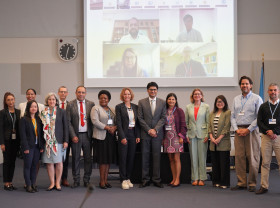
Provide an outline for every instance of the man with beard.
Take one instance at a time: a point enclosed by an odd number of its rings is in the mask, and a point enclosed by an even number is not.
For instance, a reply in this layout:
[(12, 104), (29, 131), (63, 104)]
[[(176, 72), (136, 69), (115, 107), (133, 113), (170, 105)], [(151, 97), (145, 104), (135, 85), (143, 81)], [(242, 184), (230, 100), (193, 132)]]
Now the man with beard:
[(122, 37), (119, 42), (121, 44), (142, 44), (151, 43), (150, 39), (144, 35), (139, 33), (139, 23), (137, 19), (133, 17), (128, 22), (129, 30), (129, 34)]
[[(253, 82), (250, 77), (242, 76), (239, 81), (239, 85), (242, 92), (242, 94), (235, 97), (233, 103), (231, 118), (231, 124), (235, 132), (234, 147), (235, 145), (235, 161), (236, 173), (238, 181), (236, 186), (230, 189), (234, 191), (239, 190), (246, 190), (249, 185), (248, 192), (255, 192), (256, 188), (256, 182), (258, 174), (260, 157), (260, 139), (259, 130), (257, 124), (257, 117), (258, 111), (260, 106), (263, 102), (260, 96), (256, 94), (252, 93)], [(246, 167), (246, 157), (249, 164), (249, 174), (247, 180)]]

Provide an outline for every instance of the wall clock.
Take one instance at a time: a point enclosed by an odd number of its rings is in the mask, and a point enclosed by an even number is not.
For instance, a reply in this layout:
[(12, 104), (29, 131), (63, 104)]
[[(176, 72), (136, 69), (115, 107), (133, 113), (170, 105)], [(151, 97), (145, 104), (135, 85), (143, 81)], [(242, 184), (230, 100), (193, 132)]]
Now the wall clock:
[(58, 45), (57, 50), (58, 48), (58, 54), (61, 60), (66, 61), (70, 61), (74, 60), (77, 56), (78, 50), (78, 42), (79, 42), (77, 38), (61, 38), (59, 39), (58, 40)]

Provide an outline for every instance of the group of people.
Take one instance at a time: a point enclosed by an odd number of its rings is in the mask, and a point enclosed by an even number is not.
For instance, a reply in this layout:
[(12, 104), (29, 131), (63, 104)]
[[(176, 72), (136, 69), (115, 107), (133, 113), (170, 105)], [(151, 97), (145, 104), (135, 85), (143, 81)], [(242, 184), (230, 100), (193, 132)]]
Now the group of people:
[[(26, 91), (27, 102), (20, 105), (20, 110), (15, 108), (15, 96), (11, 93), (7, 92), (4, 97), (4, 108), (0, 113), (0, 142), (4, 157), (3, 173), (4, 189), (11, 191), (16, 189), (12, 183), (15, 166), (16, 155), (20, 146), (23, 153), (24, 163), (24, 174), (26, 191), (32, 193), (38, 191), (36, 184), (36, 177), (38, 173), (40, 156), (46, 165), (50, 181), (47, 191), (57, 190), (61, 192), (61, 185), (70, 186), (67, 180), (68, 162), (70, 147), (72, 152), (72, 173), (74, 182), (71, 187), (75, 188), (80, 186), (80, 158), (82, 149), (84, 160), (84, 174), (83, 181), (85, 187), (89, 186), (92, 169), (92, 148), (94, 162), (98, 163), (100, 175), (99, 188), (104, 189), (112, 187), (108, 181), (109, 166), (118, 158), (120, 179), (122, 189), (128, 189), (133, 187), (131, 180), (137, 143), (141, 142), (142, 162), (142, 181), (138, 188), (148, 187), (152, 181), (155, 187), (163, 188), (160, 175), (160, 161), (162, 144), (164, 152), (168, 153), (172, 175), (172, 179), (168, 185), (174, 188), (180, 186), (181, 163), (180, 158), (180, 153), (184, 152), (184, 142), (188, 144), (191, 161), (191, 177), (193, 186), (204, 186), (207, 178), (206, 169), (206, 160), (209, 141), (212, 164), (212, 186), (224, 189), (230, 187), (230, 152), (231, 148), (230, 131), (231, 126), (235, 132), (235, 165), (238, 184), (230, 189), (234, 191), (247, 189), (258, 194), (267, 193), (269, 184), (268, 179), (273, 149), (280, 164), (280, 134), (279, 86), (273, 83), (268, 87), (269, 101), (263, 103), (262, 99), (251, 91), (253, 83), (250, 77), (242, 76), (239, 83), (242, 94), (235, 97), (233, 101), (232, 112), (224, 95), (220, 95), (216, 97), (211, 113), (209, 105), (204, 102), (204, 96), (202, 90), (197, 88), (193, 90), (190, 96), (190, 102), (187, 106), (185, 112), (179, 107), (176, 93), (169, 93), (165, 101), (157, 97), (158, 87), (157, 83), (153, 82), (148, 83), (147, 88), (148, 97), (140, 100), (138, 105), (132, 103), (135, 93), (129, 88), (123, 88), (120, 94), (121, 103), (114, 108), (109, 105), (111, 98), (110, 92), (102, 89), (98, 94), (99, 105), (86, 99), (86, 88), (82, 86), (76, 88), (76, 99), (69, 102), (65, 100), (69, 91), (63, 86), (58, 89), (59, 98), (53, 93), (49, 93), (45, 99), (45, 107), (36, 102), (36, 92), (33, 88)], [(261, 188), (256, 191), (257, 179), (260, 157), (260, 148), (262, 142), (262, 163)], [(247, 179), (246, 168), (246, 157), (249, 163), (249, 174)], [(260, 140), (259, 129), (262, 134), (262, 140)]]

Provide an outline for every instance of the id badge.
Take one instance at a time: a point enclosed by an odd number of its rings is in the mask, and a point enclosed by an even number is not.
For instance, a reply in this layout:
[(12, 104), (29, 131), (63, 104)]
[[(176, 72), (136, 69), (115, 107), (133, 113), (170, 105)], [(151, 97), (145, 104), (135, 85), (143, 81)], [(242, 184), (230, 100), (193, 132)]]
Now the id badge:
[(109, 119), (107, 123), (109, 125), (113, 125), (113, 120), (111, 119)]
[(269, 119), (269, 124), (276, 124), (276, 119)]
[(165, 128), (165, 130), (172, 130), (172, 127), (170, 125), (166, 125)]
[(245, 114), (245, 113), (246, 112), (242, 111), (237, 115), (242, 116), (246, 115)]
[(12, 139), (15, 140), (16, 138), (16, 133), (12, 133)]
[(134, 125), (136, 124), (131, 123), (130, 125), (129, 123), (129, 127), (131, 127), (131, 128), (136, 126)]

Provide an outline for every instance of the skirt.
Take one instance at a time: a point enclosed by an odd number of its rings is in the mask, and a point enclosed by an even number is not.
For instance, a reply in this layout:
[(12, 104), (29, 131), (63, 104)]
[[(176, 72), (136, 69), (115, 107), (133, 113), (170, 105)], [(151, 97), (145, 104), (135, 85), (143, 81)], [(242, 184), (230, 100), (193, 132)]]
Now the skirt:
[(117, 158), (116, 154), (116, 141), (115, 136), (114, 136), (107, 132), (105, 140), (102, 140), (94, 139), (94, 161), (99, 164), (110, 164), (115, 163)]
[(57, 147), (57, 155), (54, 154), (52, 150), (51, 151), (49, 159), (46, 152), (46, 150), (44, 150), (42, 157), (42, 162), (45, 163), (58, 163), (63, 162), (64, 154), (65, 156), (66, 151), (67, 150), (63, 149), (63, 144), (58, 144)]

